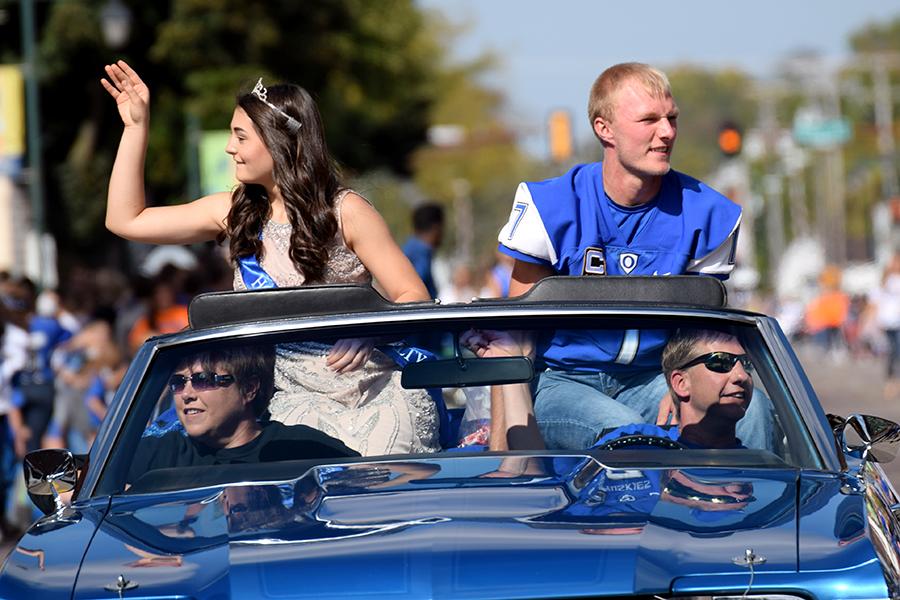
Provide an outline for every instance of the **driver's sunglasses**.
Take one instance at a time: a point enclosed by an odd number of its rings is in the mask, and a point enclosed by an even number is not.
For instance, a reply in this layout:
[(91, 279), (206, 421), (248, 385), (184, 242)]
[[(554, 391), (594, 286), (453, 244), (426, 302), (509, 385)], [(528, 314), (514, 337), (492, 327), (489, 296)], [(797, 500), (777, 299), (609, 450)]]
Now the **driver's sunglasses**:
[(753, 370), (753, 363), (747, 354), (735, 354), (723, 351), (717, 351), (698, 356), (677, 368), (682, 370), (701, 363), (709, 370), (718, 373), (730, 373), (739, 361), (748, 373)]
[(168, 385), (171, 391), (178, 394), (184, 390), (189, 380), (194, 390), (201, 391), (207, 391), (219, 387), (227, 387), (235, 382), (235, 376), (227, 374), (220, 374), (210, 371), (192, 373), (189, 378), (179, 374), (172, 375), (169, 381)]

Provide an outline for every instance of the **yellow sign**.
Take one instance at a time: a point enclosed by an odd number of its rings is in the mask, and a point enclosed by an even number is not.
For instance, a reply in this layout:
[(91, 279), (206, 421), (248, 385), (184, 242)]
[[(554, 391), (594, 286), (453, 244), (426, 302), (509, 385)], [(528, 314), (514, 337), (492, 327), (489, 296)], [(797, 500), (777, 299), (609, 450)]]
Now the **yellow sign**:
[(20, 68), (14, 65), (0, 65), (0, 160), (13, 158), (18, 159), (24, 155), (25, 145), (24, 83)]
[(558, 162), (563, 162), (567, 160), (572, 156), (573, 148), (573, 140), (570, 114), (564, 110), (556, 110), (551, 113), (548, 121), (550, 153), (552, 159)]

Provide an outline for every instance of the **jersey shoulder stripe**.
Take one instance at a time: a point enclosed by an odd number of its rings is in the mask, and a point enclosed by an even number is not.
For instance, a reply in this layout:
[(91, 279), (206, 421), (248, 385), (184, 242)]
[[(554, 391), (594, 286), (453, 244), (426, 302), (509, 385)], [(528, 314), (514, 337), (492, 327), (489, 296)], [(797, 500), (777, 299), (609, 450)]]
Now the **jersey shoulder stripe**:
[(518, 186), (509, 219), (500, 231), (498, 238), (500, 245), (508, 249), (554, 266), (558, 258), (556, 250), (552, 244), (543, 220), (541, 212), (536, 205), (527, 184), (523, 182)]

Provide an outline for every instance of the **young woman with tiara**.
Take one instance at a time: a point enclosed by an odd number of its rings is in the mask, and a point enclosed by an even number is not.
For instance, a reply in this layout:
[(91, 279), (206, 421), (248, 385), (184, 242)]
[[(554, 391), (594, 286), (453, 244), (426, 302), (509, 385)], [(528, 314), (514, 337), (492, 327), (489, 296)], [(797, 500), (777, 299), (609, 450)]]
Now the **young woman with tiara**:
[[(288, 84), (265, 87), (261, 78), (250, 93), (239, 94), (230, 125), (231, 134), (224, 151), (233, 157), (238, 184), (233, 192), (215, 193), (181, 205), (146, 207), (144, 189), (144, 165), (149, 129), (149, 88), (123, 60), (105, 67), (107, 78), (100, 83), (116, 101), (124, 127), (109, 183), (106, 220), (109, 230), (127, 239), (148, 243), (179, 244), (228, 239), (236, 290), (328, 283), (370, 283), (374, 278), (393, 302), (429, 300), (426, 288), (390, 234), (382, 217), (366, 199), (341, 185), (335, 164), (328, 152), (319, 112), (311, 96), (299, 86)], [(330, 347), (311, 343), (280, 345), (276, 365), (276, 394), (270, 405), (271, 418), (288, 423), (304, 423), (336, 437), (365, 455), (436, 451), (438, 420), (433, 402), (424, 391), (402, 390), (394, 363), (367, 339), (344, 339)]]

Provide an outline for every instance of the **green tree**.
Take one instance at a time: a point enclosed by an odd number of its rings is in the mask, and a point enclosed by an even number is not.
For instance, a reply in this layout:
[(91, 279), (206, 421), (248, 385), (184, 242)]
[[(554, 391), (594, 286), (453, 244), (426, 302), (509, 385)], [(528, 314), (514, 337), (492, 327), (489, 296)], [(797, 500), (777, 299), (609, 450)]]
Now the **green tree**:
[[(878, 126), (875, 113), (874, 83), (871, 58), (880, 55), (887, 59), (889, 88), (895, 90), (900, 80), (900, 70), (897, 59), (900, 54), (900, 16), (889, 21), (873, 23), (864, 26), (850, 35), (848, 44), (854, 53), (852, 62), (841, 73), (842, 88), (846, 91), (843, 107), (853, 126), (853, 137), (844, 149), (847, 170), (848, 216), (848, 233), (857, 246), (866, 245), (872, 234), (871, 212), (874, 206), (885, 199), (883, 191), (883, 164), (878, 143)], [(890, 96), (894, 117), (900, 109), (900, 96), (894, 92)], [(895, 172), (900, 172), (900, 166), (896, 154), (892, 159)], [(895, 119), (892, 125), (894, 140), (898, 134)]]
[(887, 22), (874, 22), (864, 26), (849, 36), (849, 44), (854, 52), (859, 53), (886, 51), (897, 51), (900, 47), (900, 17), (896, 17), (892, 20)]
[(752, 94), (753, 87), (752, 80), (744, 73), (733, 70), (710, 70), (692, 66), (679, 66), (667, 70), (675, 99), (680, 109), (678, 139), (673, 157), (673, 166), (679, 170), (701, 179), (707, 176), (721, 163), (722, 157), (717, 141), (720, 125), (726, 121), (732, 121), (744, 128), (749, 128), (756, 120), (757, 106)]
[[(157, 204), (186, 201), (188, 126), (191, 117), (204, 128), (226, 128), (237, 92), (249, 89), (258, 77), (296, 82), (308, 89), (319, 102), (332, 152), (349, 174), (380, 168), (399, 173), (410, 171), (409, 154), (424, 140), (443, 56), (428, 16), (410, 0), (331, 0), (327, 2), (174, 0), (170, 3), (148, 3), (126, 0), (133, 15), (132, 33), (126, 47), (116, 53), (105, 47), (98, 23), (102, 0), (71, 0), (38, 4), (43, 132), (48, 226), (57, 239), (63, 260), (74, 255), (107, 257), (115, 239), (103, 227), (106, 183), (121, 129), (113, 104), (99, 85), (103, 65), (119, 57), (127, 59), (150, 84), (153, 102), (150, 143), (146, 173), (149, 201)], [(2, 5), (7, 20), (0, 20), (0, 56), (11, 62), (19, 61), (18, 3)]]
[[(471, 218), (472, 257), (476, 264), (486, 265), (490, 261), (497, 243), (497, 233), (507, 219), (517, 184), (522, 180), (540, 178), (541, 170), (537, 162), (524, 154), (518, 145), (516, 133), (503, 119), (506, 98), (483, 84), (484, 75), (496, 66), (496, 58), (487, 55), (466, 64), (452, 66), (446, 65), (435, 82), (437, 89), (436, 101), (431, 108), (429, 119), (432, 124), (453, 127), (459, 134), (459, 140), (453, 143), (424, 145), (413, 154), (413, 178), (419, 189), (432, 200), (442, 203), (449, 209), (448, 250), (455, 254), (462, 249), (450, 246), (456, 237), (456, 226), (466, 224), (455, 211), (461, 206), (460, 195), (471, 200)], [(459, 34), (458, 30), (446, 25), (442, 32), (445, 37)]]

